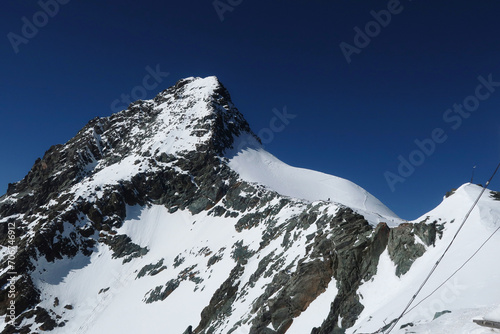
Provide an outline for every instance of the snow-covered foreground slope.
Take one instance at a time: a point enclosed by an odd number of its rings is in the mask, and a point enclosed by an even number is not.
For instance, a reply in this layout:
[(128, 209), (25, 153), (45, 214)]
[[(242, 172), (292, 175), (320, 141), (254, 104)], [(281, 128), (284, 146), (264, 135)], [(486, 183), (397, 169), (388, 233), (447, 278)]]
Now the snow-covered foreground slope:
[[(43, 293), (41, 306), (53, 309), (68, 321), (65, 327), (55, 329), (52, 333), (162, 333), (183, 333), (188, 326), (200, 322), (200, 315), (216, 291), (227, 279), (234, 267), (237, 249), (258, 255), (249, 257), (236, 281), (240, 288), (231, 307), (232, 313), (214, 333), (250, 333), (252, 306), (274, 277), (264, 275), (255, 281), (252, 277), (258, 269), (262, 259), (282, 251), (285, 235), (272, 241), (263, 249), (260, 243), (267, 226), (262, 225), (250, 230), (235, 231), (238, 218), (221, 219), (205, 213), (194, 215), (184, 211), (170, 213), (165, 207), (154, 205), (149, 207), (128, 207), (126, 221), (115, 233), (128, 235), (134, 243), (150, 250), (146, 255), (124, 264), (122, 258), (113, 258), (112, 253), (106, 245), (100, 245), (87, 262), (82, 263), (81, 268), (58, 271), (59, 277), (53, 276), (54, 265), (42, 263), (33, 276), (37, 278)], [(436, 293), (403, 318), (393, 333), (492, 333), (487, 329), (481, 328), (471, 321), (495, 310), (500, 302), (500, 288), (496, 288), (500, 277), (500, 270), (491, 260), (500, 250), (500, 235), (496, 235), (478, 254), (475, 258)], [(346, 333), (373, 333), (397, 317), (427, 273), (449, 242), (461, 220), (481, 189), (477, 186), (466, 184), (439, 206), (420, 220), (436, 221), (444, 226), (442, 239), (437, 239), (435, 247), (429, 247), (424, 255), (416, 260), (409, 272), (399, 278), (395, 274), (395, 266), (386, 251), (382, 252), (375, 277), (362, 284), (358, 292), (364, 308), (355, 325)], [(500, 224), (500, 210), (498, 202), (490, 198), (487, 191), (456, 241), (451, 251), (421, 294), (423, 298), (461, 266), (464, 262)], [(304, 312), (295, 318), (287, 333), (298, 334), (309, 333), (313, 327), (319, 327), (328, 315), (331, 304), (338, 292), (336, 279), (328, 283), (324, 292), (315, 299)], [(274, 264), (292, 275), (296, 274), (297, 260), (307, 259), (306, 246), (312, 242), (306, 237), (318, 230), (315, 224), (304, 230), (297, 230), (298, 236)], [(276, 224), (284, 229), (291, 218), (300, 214), (305, 207), (295, 202), (284, 208)], [(145, 303), (157, 286), (163, 292), (166, 282), (176, 282), (177, 287), (163, 300)], [(319, 204), (332, 215), (338, 208), (332, 204)], [(153, 274), (150, 267), (159, 263), (160, 272)], [(58, 307), (52, 307), (57, 296)], [(73, 306), (72, 310), (64, 309), (67, 305)], [(444, 313), (435, 320), (436, 313)]]
[[(251, 311), (252, 305), (272, 280), (273, 276), (255, 278), (255, 273), (262, 258), (271, 257), (282, 250), (283, 238), (278, 238), (259, 251), (261, 238), (267, 226), (237, 232), (234, 228), (237, 218), (220, 219), (203, 213), (195, 216), (182, 210), (171, 214), (164, 206), (129, 207), (124, 225), (115, 232), (129, 236), (133, 243), (150, 250), (146, 255), (126, 263), (121, 258), (115, 259), (107, 246), (99, 246), (87, 262), (81, 263), (81, 268), (70, 268), (57, 271), (58, 277), (53, 275), (55, 265), (45, 262), (40, 264), (33, 274), (43, 292), (41, 306), (52, 309), (68, 321), (66, 326), (56, 330), (52, 333), (183, 333), (186, 328), (199, 322), (202, 310), (208, 305), (213, 294), (228, 277), (235, 265), (238, 250), (244, 249), (245, 254), (260, 251), (258, 256), (249, 258), (236, 284), (247, 287), (239, 291), (232, 307), (232, 313), (216, 333), (226, 333), (241, 320), (249, 321), (252, 317)], [(289, 333), (303, 333), (304, 329), (319, 326), (328, 314), (329, 304), (336, 294), (334, 279), (324, 294), (313, 303), (302, 319), (292, 326)], [(294, 242), (274, 266), (293, 272), (298, 259), (306, 258), (306, 244), (310, 242), (306, 236), (318, 229), (314, 225), (297, 236)], [(179, 284), (167, 298), (149, 303), (145, 302), (156, 287), (164, 288), (166, 282), (175, 282)], [(287, 221), (301, 213), (303, 207), (292, 205), (284, 209), (276, 224), (284, 229)], [(234, 333), (248, 333), (251, 326), (247, 323), (236, 327)], [(159, 263), (163, 269), (154, 274), (143, 268)], [(58, 306), (53, 306), (56, 297)]]
[[(475, 318), (481, 319), (500, 306), (500, 266), (497, 265), (500, 252), (500, 233), (496, 233), (480, 251), (455, 275), (429, 298), (421, 301), (446, 280), (472, 256), (500, 225), (500, 201), (492, 199), (488, 190), (473, 211), (449, 252), (422, 291), (414, 304), (423, 302), (402, 318), (393, 333), (492, 333), (490, 329), (482, 329), (471, 321)], [(394, 266), (386, 252), (382, 254), (376, 276), (370, 281), (363, 284), (358, 292), (364, 297), (362, 302), (365, 307), (356, 324), (347, 333), (371, 333), (381, 328), (384, 323), (388, 323), (399, 315), (450, 242), (471, 206), (481, 192), (481, 187), (466, 183), (436, 208), (415, 221), (437, 222), (444, 226), (442, 238), (437, 240), (435, 247), (428, 247), (424, 255), (416, 260), (409, 272), (400, 278), (394, 275)], [(404, 324), (414, 324), (403, 329), (398, 329)], [(437, 312), (445, 312), (435, 320)]]
[[(128, 209), (127, 219), (117, 233), (128, 235), (134, 243), (149, 249), (148, 254), (123, 265), (122, 259), (113, 259), (112, 253), (106, 245), (101, 247), (90, 257), (90, 263), (81, 269), (68, 272), (58, 285), (47, 284), (41, 287), (45, 294), (43, 298), (49, 308), (55, 296), (59, 296), (60, 309), (68, 316), (69, 321), (67, 326), (52, 332), (57, 333), (159, 333), (167, 331), (171, 333), (182, 333), (189, 325), (197, 322), (202, 311), (219, 285), (226, 279), (234, 264), (230, 256), (231, 248), (226, 248), (236, 236), (232, 227), (235, 219), (219, 220), (204, 216), (195, 218), (187, 212), (178, 212), (171, 214), (164, 206), (153, 206), (149, 208), (132, 207)], [(186, 280), (163, 302), (144, 303), (152, 289), (179, 278)], [(160, 262), (166, 267), (157, 274), (138, 278), (140, 270), (149, 264), (156, 264)], [(210, 267), (207, 266), (208, 254), (216, 254), (225, 255), (222, 260)], [(64, 310), (64, 305), (75, 305), (73, 310)]]

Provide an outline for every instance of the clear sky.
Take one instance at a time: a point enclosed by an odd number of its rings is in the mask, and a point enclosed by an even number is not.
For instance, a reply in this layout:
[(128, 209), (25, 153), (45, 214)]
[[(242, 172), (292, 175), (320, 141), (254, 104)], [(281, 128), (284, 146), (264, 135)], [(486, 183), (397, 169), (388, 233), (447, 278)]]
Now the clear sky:
[[(436, 206), (447, 191), (469, 181), (473, 166), (477, 164), (475, 181), (482, 184), (490, 176), (500, 159), (500, 1), (468, 1), (276, 1), (225, 0), (183, 1), (113, 1), (42, 0), (29, 2), (9, 1), (2, 3), (1, 33), (0, 150), (0, 193), (5, 193), (8, 183), (20, 180), (51, 145), (65, 142), (95, 116), (108, 116), (126, 105), (122, 96), (151, 98), (183, 77), (216, 75), (229, 90), (235, 103), (256, 133), (267, 134), (266, 149), (285, 162), (346, 178), (365, 188), (403, 218), (414, 219)], [(287, 126), (270, 136), (268, 131), (276, 109), (283, 112), (284, 107), (290, 116)], [(500, 191), (500, 174), (490, 186)]]

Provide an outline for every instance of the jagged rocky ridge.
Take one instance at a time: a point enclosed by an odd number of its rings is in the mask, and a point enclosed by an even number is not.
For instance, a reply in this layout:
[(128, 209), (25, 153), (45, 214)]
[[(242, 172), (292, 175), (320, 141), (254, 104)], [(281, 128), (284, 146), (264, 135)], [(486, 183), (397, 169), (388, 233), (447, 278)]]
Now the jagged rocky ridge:
[[(2, 256), (5, 264), (9, 251), (8, 224), (16, 226), (15, 266), (12, 271), (17, 271), (16, 318), (5, 326), (2, 333), (32, 333), (40, 331), (64, 331), (78, 321), (75, 315), (81, 305), (65, 304), (64, 298), (47, 287), (57, 285), (71, 274), (69, 269), (57, 283), (49, 281), (44, 271), (56, 270), (59, 264), (95, 256), (107, 248), (112, 260), (137, 269), (131, 273), (133, 284), (164, 276), (162, 285), (150, 286), (137, 303), (155, 306), (167, 302), (184, 286), (194, 287), (193, 298), (199, 293), (210, 296), (199, 309), (184, 326), (185, 333), (243, 333), (260, 334), (285, 333), (316, 298), (327, 291), (335, 291), (323, 322), (312, 324), (309, 333), (320, 334), (341, 333), (353, 326), (364, 308), (359, 291), (359, 286), (375, 277), (381, 253), (387, 251), (395, 266), (397, 277), (406, 274), (416, 260), (441, 237), (445, 222), (436, 220), (390, 227), (384, 223), (375, 224), (366, 220), (363, 214), (341, 204), (324, 201), (310, 201), (284, 196), (264, 186), (243, 181), (228, 165), (225, 151), (233, 149), (236, 138), (247, 135), (258, 140), (241, 114), (234, 106), (226, 89), (214, 78), (189, 78), (162, 92), (152, 100), (134, 102), (127, 109), (109, 117), (93, 119), (73, 138), (65, 144), (51, 147), (22, 181), (9, 185), (7, 193), (0, 198), (0, 213)], [(153, 258), (153, 246), (142, 244), (123, 231), (131, 219), (132, 207), (144, 212), (158, 208), (169, 219), (182, 212), (191, 217), (193, 226), (218, 221), (230, 222), (232, 238), (216, 248), (194, 245), (184, 253), (166, 254)], [(8, 291), (5, 287), (0, 293), (0, 315), (6, 315), (9, 302)], [(93, 295), (97, 303), (112, 290), (103, 282), (102, 288)], [(92, 332), (91, 323), (81, 323), (76, 326), (81, 333)], [(0, 285), (6, 287), (10, 276), (7, 269), (0, 274)], [(152, 261), (144, 265), (138, 263), (149, 256)], [(210, 280), (218, 283), (210, 288)]]

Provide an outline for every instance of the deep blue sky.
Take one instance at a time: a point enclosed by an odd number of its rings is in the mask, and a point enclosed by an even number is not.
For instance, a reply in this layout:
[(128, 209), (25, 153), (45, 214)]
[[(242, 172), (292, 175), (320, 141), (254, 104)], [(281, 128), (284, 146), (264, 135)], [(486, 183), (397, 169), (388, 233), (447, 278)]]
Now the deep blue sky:
[[(481, 96), (489, 95), (478, 107), (473, 105), (479, 75), (500, 82), (500, 1), (401, 1), (398, 7), (395, 1), (251, 1), (223, 0), (218, 3), (234, 4), (221, 21), (212, 1), (67, 1), (45, 25), (40, 3), (13, 1), (2, 3), (1, 31), (3, 35), (1, 53), (0, 193), (5, 193), (8, 183), (20, 180), (51, 145), (66, 142), (93, 117), (111, 115), (113, 101), (141, 86), (147, 66), (171, 73), (155, 89), (147, 92), (147, 99), (184, 77), (216, 75), (230, 91), (234, 101), (256, 133), (270, 125), (273, 107), (298, 116), (266, 146), (267, 150), (291, 165), (317, 170), (349, 179), (368, 190), (403, 218), (414, 219), (436, 206), (448, 190), (469, 181), (472, 168), (476, 164), (476, 182), (485, 182), (500, 159), (500, 90), (491, 93), (485, 88), (479, 90)], [(442, 128), (447, 139), (409, 175), (391, 189), (383, 173), (388, 171), (398, 175), (399, 155), (407, 159), (417, 148), (414, 141), (429, 138), (435, 128)], [(370, 43), (351, 55), (351, 64), (347, 62), (339, 46), (343, 41), (354, 46), (355, 26), (365, 31), (366, 23), (373, 31)], [(13, 47), (9, 37), (22, 36), (24, 21), (33, 22), (33, 15), (40, 26), (36, 35)], [(390, 23), (376, 31), (371, 10), (378, 12), (389, 7), (393, 10)], [(474, 110), (468, 118), (445, 112), (466, 99)], [(490, 187), (500, 191), (499, 175)]]

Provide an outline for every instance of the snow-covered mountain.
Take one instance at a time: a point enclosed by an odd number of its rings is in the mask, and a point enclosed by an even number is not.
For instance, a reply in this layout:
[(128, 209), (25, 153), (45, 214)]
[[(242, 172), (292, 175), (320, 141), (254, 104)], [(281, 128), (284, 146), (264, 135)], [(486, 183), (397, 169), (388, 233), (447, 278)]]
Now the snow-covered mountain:
[[(402, 310), (453, 237), (464, 216), (482, 189), (469, 183), (460, 187), (435, 209), (410, 223), (401, 219), (367, 191), (345, 179), (323, 173), (292, 167), (266, 152), (221, 83), (214, 77), (185, 79), (148, 101), (137, 101), (124, 110), (109, 117), (92, 119), (70, 142), (51, 147), (22, 181), (9, 185), (7, 193), (0, 198), (0, 254), (4, 265), (1, 272), (0, 312), (4, 321), (1, 333), (157, 333), (286, 334), (375, 333), (399, 316)], [(500, 235), (496, 235), (444, 286), (401, 319), (393, 333), (490, 333), (471, 321), (488, 315), (492, 321), (499, 317), (500, 293), (500, 270), (495, 259), (500, 250)], [(465, 262), (500, 225), (500, 194), (486, 191), (457, 240), (416, 302), (425, 297)]]

